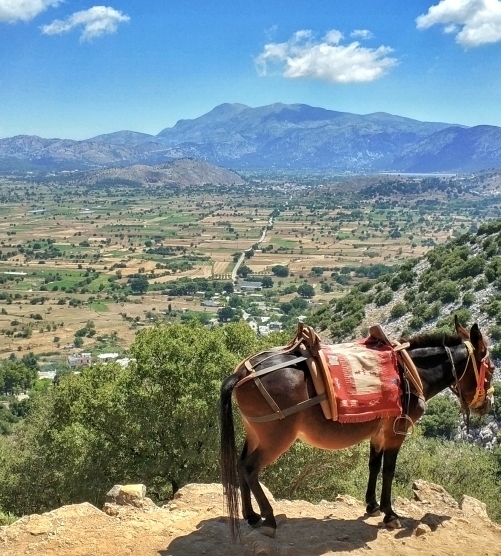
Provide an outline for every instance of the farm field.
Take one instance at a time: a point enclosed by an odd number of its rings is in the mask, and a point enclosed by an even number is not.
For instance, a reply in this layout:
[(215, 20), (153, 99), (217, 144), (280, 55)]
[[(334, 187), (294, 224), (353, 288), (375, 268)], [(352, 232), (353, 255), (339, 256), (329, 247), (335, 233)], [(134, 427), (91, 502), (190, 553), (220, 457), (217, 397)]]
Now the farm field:
[[(5, 177), (0, 179), (0, 333), (3, 337), (0, 358), (31, 352), (42, 355), (42, 362), (63, 362), (68, 354), (81, 351), (125, 353), (138, 330), (157, 321), (193, 318), (197, 313), (204, 322), (216, 317), (224, 297), (213, 307), (201, 306), (207, 294), (180, 295), (171, 293), (177, 284), (195, 280), (227, 284), (240, 253), (253, 253), (244, 259), (247, 279), (256, 281), (267, 275), (274, 281), (263, 295), (276, 304), (294, 299), (292, 287), (305, 283), (314, 287), (313, 303), (321, 304), (339, 296), (361, 277), (359, 270), (387, 267), (424, 254), (430, 247), (475, 227), (482, 220), (499, 216), (500, 201), (495, 191), (480, 187), (477, 179), (439, 182), (422, 192), (415, 184), (376, 176), (305, 185), (287, 179), (268, 182), (249, 175), (245, 186), (192, 188), (144, 188), (114, 185), (102, 189), (69, 182)], [(288, 268), (288, 276), (275, 277), (272, 268), (278, 265)], [(265, 230), (264, 240), (258, 243)]]

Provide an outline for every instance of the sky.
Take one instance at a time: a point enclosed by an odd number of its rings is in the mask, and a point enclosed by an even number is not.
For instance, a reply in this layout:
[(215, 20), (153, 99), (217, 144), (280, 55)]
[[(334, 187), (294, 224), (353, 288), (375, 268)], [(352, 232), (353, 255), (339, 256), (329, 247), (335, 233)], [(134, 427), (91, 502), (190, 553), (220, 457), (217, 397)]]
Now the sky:
[(22, 135), (83, 139), (124, 129), (154, 134), (182, 119), (197, 118), (220, 104), (238, 102), (254, 107), (277, 103), (302, 103), (333, 110), (363, 114), (381, 111), (421, 120), (474, 125), (486, 124), (501, 126), (501, 0), (106, 0), (104, 5), (91, 0), (0, 0), (0, 138)]

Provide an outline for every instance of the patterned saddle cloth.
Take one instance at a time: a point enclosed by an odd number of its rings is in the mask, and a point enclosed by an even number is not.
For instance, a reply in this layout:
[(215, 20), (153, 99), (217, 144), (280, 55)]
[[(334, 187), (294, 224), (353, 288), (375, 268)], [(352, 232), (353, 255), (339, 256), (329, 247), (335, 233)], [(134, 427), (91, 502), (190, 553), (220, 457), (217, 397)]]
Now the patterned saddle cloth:
[(335, 345), (322, 345), (321, 348), (328, 367), (334, 391), (338, 421), (348, 423), (368, 421), (382, 417), (389, 417), (402, 415), (401, 387), (396, 356), (391, 347), (366, 340), (354, 343), (346, 343)]

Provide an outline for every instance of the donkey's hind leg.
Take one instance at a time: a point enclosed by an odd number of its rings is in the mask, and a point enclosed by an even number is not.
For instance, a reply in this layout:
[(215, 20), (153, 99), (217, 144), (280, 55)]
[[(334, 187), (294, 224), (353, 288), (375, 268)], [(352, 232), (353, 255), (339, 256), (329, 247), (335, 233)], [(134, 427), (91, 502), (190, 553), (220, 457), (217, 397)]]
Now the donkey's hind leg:
[[(268, 500), (259, 482), (259, 472), (264, 468), (260, 464), (262, 453), (258, 448), (238, 462), (238, 468), (242, 483), (244, 486), (242, 492), (242, 501), (244, 517), (251, 526), (257, 527), (262, 526), (264, 534), (274, 537), (276, 529), (276, 522), (271, 505)], [(251, 490), (259, 506), (261, 515), (256, 514), (252, 508), (250, 494)], [(265, 519), (261, 523), (261, 516)]]
[(245, 477), (244, 469), (245, 467), (245, 461), (247, 457), (248, 447), (248, 441), (246, 440), (244, 444), (243, 449), (238, 462), (238, 471), (241, 495), (243, 517), (251, 527), (260, 527), (262, 519), (260, 515), (253, 510), (251, 499), (251, 493), (249, 485)]
[[(252, 442), (246, 442), (247, 450), (245, 457), (238, 462), (238, 466), (239, 472), (254, 496), (259, 506), (260, 513), (263, 519), (260, 530), (265, 534), (271, 537), (275, 536), (277, 526), (272, 506), (267, 498), (259, 481), (259, 474), (264, 468), (278, 459), (283, 453), (287, 451), (296, 439), (297, 435), (293, 419), (289, 417), (285, 421), (285, 425), (282, 421), (280, 427), (274, 422), (275, 430), (273, 435), (268, 434), (268, 437), (263, 441), (265, 437), (264, 430), (260, 431), (262, 436), (253, 435), (250, 437), (255, 437), (257, 442), (254, 449), (251, 451)], [(248, 507), (253, 512), (249, 498)], [(241, 499), (244, 500), (243, 494)]]

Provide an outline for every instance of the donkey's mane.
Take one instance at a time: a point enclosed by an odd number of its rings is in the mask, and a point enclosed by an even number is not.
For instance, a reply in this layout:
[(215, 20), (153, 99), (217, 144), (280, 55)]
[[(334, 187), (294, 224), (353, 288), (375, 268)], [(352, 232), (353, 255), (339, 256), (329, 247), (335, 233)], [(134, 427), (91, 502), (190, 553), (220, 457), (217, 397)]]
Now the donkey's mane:
[(410, 342), (410, 347), (407, 349), (412, 349), (430, 347), (440, 347), (445, 345), (449, 347), (458, 345), (462, 343), (463, 339), (460, 335), (456, 334), (434, 333), (429, 334), (421, 334), (409, 338), (400, 340)]

